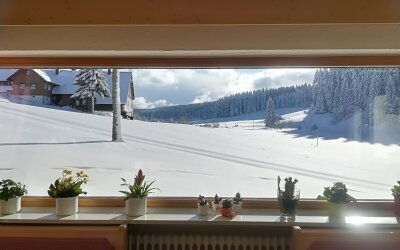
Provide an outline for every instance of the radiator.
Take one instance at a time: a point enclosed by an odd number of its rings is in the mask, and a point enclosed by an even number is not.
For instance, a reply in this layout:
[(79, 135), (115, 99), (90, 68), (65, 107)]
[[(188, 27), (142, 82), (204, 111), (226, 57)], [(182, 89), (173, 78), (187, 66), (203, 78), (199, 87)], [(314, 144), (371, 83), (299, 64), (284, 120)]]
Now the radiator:
[(181, 233), (177, 234), (161, 233), (137, 233), (130, 236), (130, 249), (133, 250), (291, 250), (291, 241), (290, 237), (282, 235), (258, 235), (232, 234), (207, 234), (203, 233), (199, 234), (195, 234)]

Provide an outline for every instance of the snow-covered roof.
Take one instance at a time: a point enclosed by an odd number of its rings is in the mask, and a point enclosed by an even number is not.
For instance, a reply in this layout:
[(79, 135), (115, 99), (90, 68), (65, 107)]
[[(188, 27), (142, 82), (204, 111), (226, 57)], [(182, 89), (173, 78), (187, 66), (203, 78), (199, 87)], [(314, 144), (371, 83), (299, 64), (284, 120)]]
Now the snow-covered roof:
[(6, 80), (18, 70), (16, 69), (0, 69), (0, 81), (8, 81)]
[[(75, 81), (75, 76), (78, 71), (72, 70), (60, 70), (59, 74), (55, 74), (55, 70), (44, 70), (51, 79), (51, 81), (61, 85), (53, 89), (53, 94), (74, 94), (78, 86), (74, 85)], [(120, 71), (120, 96), (121, 104), (125, 104), (127, 100), (130, 80), (131, 78), (131, 72), (124, 72)], [(96, 104), (112, 104), (112, 98), (106, 98), (96, 97)], [(107, 74), (107, 72), (104, 73), (106, 77), (107, 81), (111, 91), (112, 87), (112, 76)]]
[[(51, 78), (48, 76), (46, 72), (40, 69), (32, 69), (32, 71), (33, 71), (39, 75), (44, 80), (48, 82), (52, 82)], [(56, 82), (53, 83), (57, 84)]]
[[(42, 77), (45, 81), (50, 82), (57, 85), (53, 90), (53, 94), (63, 94), (70, 95), (74, 94), (77, 87), (74, 83), (77, 70), (65, 69), (60, 69), (57, 75), (55, 69), (31, 69), (35, 72)], [(120, 95), (121, 103), (125, 104), (127, 100), (130, 81), (131, 79), (131, 71), (120, 71)], [(18, 70), (16, 69), (0, 69), (0, 80), (6, 80)], [(112, 98), (106, 98), (96, 97), (96, 104), (112, 104)], [(106, 79), (111, 91), (112, 87), (112, 76), (107, 74), (107, 72), (104, 72)]]

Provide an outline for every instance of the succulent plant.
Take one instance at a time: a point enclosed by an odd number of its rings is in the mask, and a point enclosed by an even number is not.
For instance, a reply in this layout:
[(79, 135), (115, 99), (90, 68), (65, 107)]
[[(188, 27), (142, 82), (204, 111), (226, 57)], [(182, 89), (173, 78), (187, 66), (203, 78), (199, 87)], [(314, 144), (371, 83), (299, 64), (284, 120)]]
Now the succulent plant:
[(325, 199), (330, 202), (335, 203), (347, 203), (356, 200), (346, 192), (348, 191), (345, 184), (341, 182), (334, 182), (333, 186), (331, 187), (325, 187), (324, 189), (323, 196), (318, 196), (318, 199)]
[(204, 196), (200, 195), (199, 194), (198, 201), (198, 205), (202, 206), (206, 206), (208, 203), (208, 202), (205, 198)]
[(222, 208), (228, 209), (226, 208), (232, 208), (232, 200), (228, 199), (224, 199), (223, 201), (222, 199)]
[(278, 188), (279, 196), (283, 197), (284, 198), (292, 199), (294, 196), (295, 185), (298, 181), (297, 179), (293, 179), (292, 177), (285, 178), (285, 186), (284, 184), (285, 189), (283, 192), (280, 188), (280, 184), (281, 180), (280, 176), (278, 176)]
[(395, 199), (396, 198), (400, 197), (400, 181), (397, 181), (397, 184), (399, 185), (394, 185), (392, 189), (391, 188), (392, 194), (393, 195)]
[(222, 197), (220, 197), (216, 194), (214, 198), (213, 204), (214, 202), (214, 204), (218, 204), (222, 201)]
[(235, 204), (239, 204), (242, 200), (241, 196), (239, 192), (237, 192), (235, 196), (234, 198), (233, 196), (233, 203)]

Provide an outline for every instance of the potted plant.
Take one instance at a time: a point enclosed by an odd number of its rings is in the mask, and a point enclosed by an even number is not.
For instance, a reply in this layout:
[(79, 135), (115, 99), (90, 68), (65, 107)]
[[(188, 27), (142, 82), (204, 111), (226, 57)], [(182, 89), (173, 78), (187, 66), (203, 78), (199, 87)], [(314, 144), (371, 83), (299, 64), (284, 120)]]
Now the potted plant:
[(330, 219), (341, 218), (345, 218), (346, 208), (348, 203), (354, 201), (355, 201), (355, 199), (347, 193), (347, 189), (345, 184), (341, 182), (334, 182), (333, 186), (331, 187), (326, 187), (324, 188), (323, 197), (319, 196), (318, 198), (326, 199), (328, 201), (329, 213), (329, 217)]
[(144, 215), (147, 211), (147, 199), (148, 195), (154, 192), (154, 190), (158, 190), (158, 188), (153, 188), (152, 186), (155, 181), (150, 182), (144, 181), (145, 177), (142, 170), (140, 169), (134, 178), (134, 183), (130, 184), (123, 178), (120, 179), (124, 182), (120, 186), (126, 186), (129, 191), (119, 191), (125, 195), (125, 209), (126, 215), (131, 216), (139, 216)]
[(221, 216), (230, 218), (233, 217), (232, 204), (232, 200), (228, 199), (223, 199), (221, 205), (220, 209), (219, 209)]
[(394, 185), (392, 189), (391, 189), (393, 197), (394, 197), (394, 211), (397, 216), (400, 216), (400, 181), (397, 181), (397, 184), (399, 185)]
[(233, 212), (237, 214), (241, 212), (242, 204), (242, 200), (241, 196), (239, 192), (237, 192), (235, 196), (234, 198), (233, 196), (233, 204), (232, 206)]
[(86, 194), (88, 193), (82, 190), (81, 186), (89, 181), (88, 175), (82, 171), (76, 172), (76, 175), (73, 174), (72, 170), (68, 169), (64, 169), (61, 177), (57, 179), (54, 183), (49, 186), (48, 195), (56, 200), (56, 215), (60, 216), (64, 216), (76, 214), (78, 211), (79, 204), (78, 203), (78, 196), (81, 194)]
[(200, 195), (199, 194), (198, 200), (198, 204), (197, 211), (198, 215), (203, 216), (209, 215), (208, 214), (209, 210), (209, 205), (207, 200), (206, 200), (204, 196)]
[(220, 197), (216, 194), (214, 198), (214, 201), (212, 203), (212, 208), (216, 211), (220, 209), (222, 200), (222, 197)]
[(292, 177), (285, 178), (285, 183), (283, 191), (280, 185), (281, 179), (279, 175), (278, 177), (278, 200), (279, 202), (281, 215), (286, 218), (293, 218), (296, 216), (298, 208), (298, 204), (300, 197), (300, 190), (295, 188), (295, 184), (299, 181), (296, 179), (292, 180)]
[(25, 185), (18, 182), (18, 183), (10, 179), (3, 179), (0, 183), (0, 191), (1, 209), (1, 213), (4, 214), (11, 214), (18, 213), (21, 209), (21, 197), (27, 194), (27, 190)]

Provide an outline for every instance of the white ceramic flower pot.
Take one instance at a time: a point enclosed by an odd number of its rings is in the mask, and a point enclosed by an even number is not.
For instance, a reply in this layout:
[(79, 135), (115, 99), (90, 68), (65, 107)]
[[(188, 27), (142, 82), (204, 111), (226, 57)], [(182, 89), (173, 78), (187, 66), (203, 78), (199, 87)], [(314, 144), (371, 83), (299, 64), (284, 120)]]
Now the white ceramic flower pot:
[(232, 209), (235, 214), (239, 214), (241, 211), (242, 207), (242, 203), (240, 202), (241, 203), (236, 203), (238, 204), (234, 203), (232, 205)]
[(78, 213), (78, 196), (74, 197), (62, 198), (56, 198), (56, 215), (59, 216), (65, 216), (72, 215)]
[(4, 214), (12, 214), (20, 212), (21, 208), (21, 197), (16, 197), (14, 198), (8, 199), (7, 201), (3, 200), (1, 200), (1, 213)]
[(205, 205), (198, 205), (197, 212), (198, 215), (201, 216), (207, 216), (209, 213), (209, 205), (208, 203)]
[(329, 210), (329, 217), (332, 218), (345, 218), (347, 206), (347, 204), (343, 203), (336, 203), (328, 202)]
[(139, 216), (143, 215), (147, 213), (147, 198), (139, 199), (141, 198), (132, 198), (130, 199), (125, 201), (125, 211), (126, 215), (134, 217), (135, 216)]
[(213, 202), (212, 205), (213, 210), (217, 211), (218, 210), (220, 209), (221, 205), (222, 204), (218, 203), (217, 204)]

